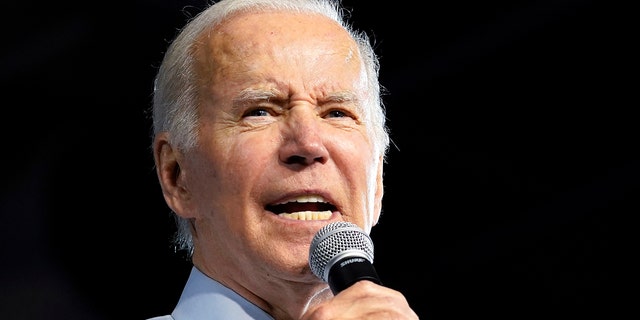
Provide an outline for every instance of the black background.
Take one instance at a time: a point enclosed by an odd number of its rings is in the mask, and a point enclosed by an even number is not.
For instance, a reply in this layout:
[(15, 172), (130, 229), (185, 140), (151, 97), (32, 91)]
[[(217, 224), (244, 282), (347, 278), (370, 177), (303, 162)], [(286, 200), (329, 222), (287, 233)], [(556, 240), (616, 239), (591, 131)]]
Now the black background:
[[(637, 131), (637, 56), (632, 50), (637, 39), (630, 7), (611, 1), (489, 1), (344, 2), (352, 10), (352, 22), (369, 33), (381, 58), (381, 82), (388, 90), (385, 100), (394, 145), (386, 165), (384, 207), (381, 221), (373, 232), (376, 268), (385, 285), (402, 291), (421, 318), (438, 320), (474, 317), (493, 319), (610, 319), (619, 309), (613, 284), (618, 268), (614, 239), (627, 234), (617, 229), (638, 212), (639, 166)], [(102, 2), (38, 1), (9, 2), (2, 5), (2, 50), (0, 54), (3, 183), (0, 195), (1, 224), (0, 235), (0, 314), (6, 319), (139, 319), (169, 313), (177, 301), (190, 265), (168, 248), (172, 222), (155, 177), (149, 144), (150, 121), (145, 113), (151, 102), (152, 80), (167, 44), (188, 17), (205, 7), (206, 1), (135, 0)]]

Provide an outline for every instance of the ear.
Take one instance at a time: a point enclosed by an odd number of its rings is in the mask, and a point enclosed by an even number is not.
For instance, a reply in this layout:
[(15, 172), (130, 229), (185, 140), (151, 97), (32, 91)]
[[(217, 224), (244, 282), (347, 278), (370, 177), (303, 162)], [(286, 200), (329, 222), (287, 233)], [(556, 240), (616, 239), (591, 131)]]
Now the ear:
[(158, 177), (165, 201), (174, 212), (182, 217), (189, 218), (188, 211), (190, 196), (185, 177), (185, 173), (182, 172), (180, 163), (181, 159), (181, 155), (178, 149), (170, 144), (167, 131), (157, 135), (154, 140), (153, 149), (156, 172)]
[(378, 223), (380, 216), (382, 212), (382, 200), (384, 192), (383, 177), (384, 156), (380, 156), (378, 164), (376, 183), (375, 202), (374, 213), (375, 215), (373, 221), (373, 225), (376, 225)]

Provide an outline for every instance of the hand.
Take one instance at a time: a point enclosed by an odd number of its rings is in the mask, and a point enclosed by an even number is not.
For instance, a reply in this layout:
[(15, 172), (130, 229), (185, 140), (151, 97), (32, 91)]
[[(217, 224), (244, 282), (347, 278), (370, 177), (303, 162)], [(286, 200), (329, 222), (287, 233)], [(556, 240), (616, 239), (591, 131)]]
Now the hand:
[(400, 292), (374, 283), (370, 281), (363, 280), (357, 282), (341, 292), (331, 299), (309, 308), (303, 316), (301, 320), (354, 319), (382, 319), (386, 320), (393, 319), (420, 319), (417, 315), (411, 308), (406, 299)]

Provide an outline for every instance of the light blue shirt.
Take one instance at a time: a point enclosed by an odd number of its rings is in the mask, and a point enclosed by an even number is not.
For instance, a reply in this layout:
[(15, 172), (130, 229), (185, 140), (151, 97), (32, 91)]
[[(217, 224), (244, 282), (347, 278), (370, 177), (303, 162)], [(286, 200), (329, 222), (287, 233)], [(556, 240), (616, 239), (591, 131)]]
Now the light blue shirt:
[(218, 319), (245, 320), (275, 320), (270, 315), (232, 290), (217, 281), (210, 278), (194, 267), (193, 267), (179, 300), (176, 306), (170, 315), (159, 316), (147, 319), (150, 320), (203, 320), (207, 319), (211, 320)]

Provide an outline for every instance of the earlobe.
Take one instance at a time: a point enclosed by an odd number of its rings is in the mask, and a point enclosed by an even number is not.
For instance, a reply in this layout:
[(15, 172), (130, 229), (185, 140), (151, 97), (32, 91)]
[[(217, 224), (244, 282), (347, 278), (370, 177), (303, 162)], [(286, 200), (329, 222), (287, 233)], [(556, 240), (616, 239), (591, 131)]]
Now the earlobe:
[(179, 151), (170, 144), (167, 137), (167, 133), (161, 133), (155, 138), (153, 147), (154, 149), (154, 158), (157, 174), (165, 200), (174, 212), (182, 216), (184, 212), (185, 204), (189, 197), (189, 194), (184, 182), (184, 175), (181, 169)]

